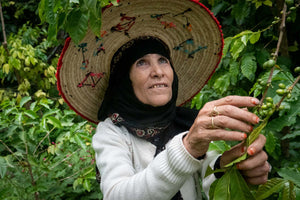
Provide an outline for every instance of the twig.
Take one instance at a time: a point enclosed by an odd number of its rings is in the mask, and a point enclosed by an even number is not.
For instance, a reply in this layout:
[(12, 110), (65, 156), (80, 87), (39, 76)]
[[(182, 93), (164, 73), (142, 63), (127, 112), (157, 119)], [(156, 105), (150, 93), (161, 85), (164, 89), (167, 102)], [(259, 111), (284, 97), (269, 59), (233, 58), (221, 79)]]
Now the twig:
[(15, 153), (13, 152), (12, 151), (0, 138), (0, 141), (7, 149), (20, 163), (21, 161), (21, 160), (13, 154)]
[[(80, 150), (82, 149), (80, 148), (75, 151), (69, 156), (65, 158), (59, 162), (55, 164), (55, 165), (50, 168), (50, 170), (51, 170), (62, 163), (63, 162), (70, 158), (70, 157), (76, 153)], [(43, 173), (43, 174), (39, 176), (36, 180), (37, 180), (42, 176), (46, 174), (47, 173)]]
[(54, 126), (42, 139), (37, 146), (34, 151), (33, 154), (35, 154), (38, 148), (41, 144), (49, 135), (54, 129)]
[(300, 79), (300, 75), (299, 75), (294, 82), (288, 89), (288, 92), (284, 95), (283, 95), (281, 99), (276, 106), (276, 108), (279, 108), (281, 104), (285, 98), (288, 94), (289, 93), (290, 93), (299, 81)]
[(9, 55), (9, 52), (7, 46), (7, 41), (5, 29), (4, 17), (3, 16), (2, 7), (1, 0), (0, 1), (0, 14), (2, 27), (3, 35), (3, 40), (4, 38), (3, 44), (4, 48), (7, 52)]

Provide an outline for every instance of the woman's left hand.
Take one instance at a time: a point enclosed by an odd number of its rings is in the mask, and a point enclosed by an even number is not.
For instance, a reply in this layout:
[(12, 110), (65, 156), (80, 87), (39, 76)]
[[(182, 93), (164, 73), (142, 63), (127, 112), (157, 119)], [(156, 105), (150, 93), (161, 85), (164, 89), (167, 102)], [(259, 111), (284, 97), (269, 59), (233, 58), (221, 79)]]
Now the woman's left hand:
[(249, 156), (247, 159), (237, 164), (237, 167), (248, 183), (255, 185), (261, 184), (265, 183), (268, 179), (268, 174), (270, 169), (270, 165), (267, 161), (268, 157), (265, 151), (262, 150), (265, 144), (266, 140), (265, 136), (260, 135), (247, 149), (244, 142), (237, 145), (233, 147), (228, 151), (224, 152), (222, 156), (221, 155), (220, 166), (221, 168), (232, 161), (244, 154), (246, 150)]

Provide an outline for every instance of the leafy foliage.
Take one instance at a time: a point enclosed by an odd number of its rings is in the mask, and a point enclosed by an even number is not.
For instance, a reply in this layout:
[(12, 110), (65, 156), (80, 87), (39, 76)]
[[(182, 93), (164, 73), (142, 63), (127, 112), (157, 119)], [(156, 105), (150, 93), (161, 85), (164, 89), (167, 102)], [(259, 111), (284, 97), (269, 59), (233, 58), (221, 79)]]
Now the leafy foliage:
[(1, 165), (0, 170), (0, 185), (2, 189), (1, 195), (1, 199), (39, 199), (40, 196), (44, 199), (99, 199), (100, 191), (95, 179), (95, 166), (94, 154), (91, 145), (91, 139), (93, 132), (93, 127), (86, 122), (82, 122), (78, 121), (78, 117), (73, 111), (67, 110), (61, 111), (57, 104), (50, 100), (45, 98), (33, 102), (31, 98), (27, 96), (21, 99), (19, 104), (14, 99), (1, 102), (0, 127), (1, 138), (0, 141), (0, 161)]
[(40, 97), (45, 97), (50, 90), (52, 89), (56, 82), (55, 76), (57, 59), (52, 59), (52, 64), (48, 64), (48, 57), (46, 54), (48, 49), (52, 47), (52, 43), (43, 38), (47, 35), (46, 31), (37, 27), (33, 28), (25, 24), (19, 30), (17, 34), (10, 35), (8, 39), (7, 50), (4, 46), (0, 46), (0, 76), (1, 84), (6, 86), (6, 88), (0, 90), (0, 100), (11, 97), (12, 95), (17, 96), (18, 100), (23, 96), (27, 96), (35, 93), (35, 96)]

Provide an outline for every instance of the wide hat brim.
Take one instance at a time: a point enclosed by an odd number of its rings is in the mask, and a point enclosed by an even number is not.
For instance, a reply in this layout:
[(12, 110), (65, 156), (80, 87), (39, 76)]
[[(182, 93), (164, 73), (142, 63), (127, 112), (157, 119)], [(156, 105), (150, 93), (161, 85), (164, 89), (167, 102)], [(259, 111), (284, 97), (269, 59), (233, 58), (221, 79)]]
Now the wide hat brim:
[(199, 92), (209, 79), (217, 67), (221, 59), (223, 46), (223, 36), (219, 22), (209, 10), (202, 4), (195, 0), (120, 0), (118, 6), (112, 6), (103, 10), (102, 15), (102, 19), (101, 38), (97, 37), (89, 30), (84, 39), (77, 46), (72, 42), (70, 38), (67, 39), (59, 60), (57, 73), (58, 89), (66, 102), (74, 111), (84, 118), (94, 123), (98, 123), (97, 113), (103, 100), (109, 79), (111, 61), (114, 54), (122, 45), (135, 38), (142, 36), (150, 36), (159, 38), (170, 48), (171, 59), (179, 80), (178, 97), (176, 104), (181, 105), (187, 102)]

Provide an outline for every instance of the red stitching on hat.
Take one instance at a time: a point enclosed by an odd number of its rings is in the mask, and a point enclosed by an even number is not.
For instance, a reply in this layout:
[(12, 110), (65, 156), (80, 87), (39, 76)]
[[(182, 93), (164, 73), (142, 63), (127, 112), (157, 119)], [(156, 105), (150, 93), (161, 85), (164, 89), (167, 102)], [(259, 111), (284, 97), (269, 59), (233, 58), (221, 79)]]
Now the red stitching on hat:
[[(77, 87), (81, 88), (85, 86), (92, 86), (90, 87), (94, 88), (104, 76), (105, 72), (100, 73), (96, 73), (91, 72), (87, 73), (85, 77), (77, 86)], [(91, 83), (85, 83), (90, 77)], [(97, 80), (94, 79), (96, 78)]]
[[(128, 32), (132, 27), (135, 23), (136, 17), (132, 17), (126, 16), (127, 15), (122, 13), (120, 14), (121, 18), (121, 22), (117, 24), (118, 25), (112, 27), (111, 29), (112, 33), (113, 31), (124, 32), (124, 34), (128, 36), (129, 35)], [(122, 24), (120, 23), (124, 21), (125, 20), (130, 22), (122, 23)]]

